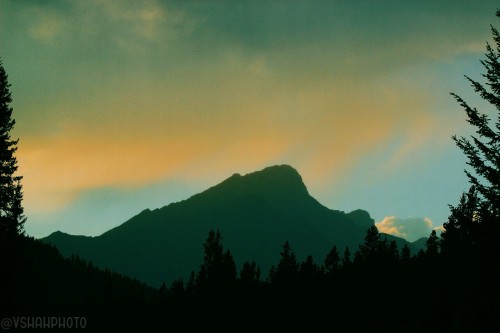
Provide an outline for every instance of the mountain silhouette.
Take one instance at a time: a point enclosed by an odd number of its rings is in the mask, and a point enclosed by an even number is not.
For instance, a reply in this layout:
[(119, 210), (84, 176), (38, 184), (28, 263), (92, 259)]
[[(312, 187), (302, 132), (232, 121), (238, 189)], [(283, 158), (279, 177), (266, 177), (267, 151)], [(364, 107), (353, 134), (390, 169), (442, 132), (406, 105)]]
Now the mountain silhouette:
[[(131, 276), (155, 286), (181, 277), (187, 278), (190, 272), (198, 270), (203, 259), (203, 243), (210, 229), (221, 231), (225, 248), (230, 249), (239, 267), (246, 261), (254, 261), (261, 266), (265, 277), (271, 266), (279, 261), (281, 246), (288, 240), (300, 260), (310, 254), (320, 263), (334, 244), (341, 250), (348, 245), (352, 253), (364, 238), (366, 231), (375, 222), (366, 211), (358, 210), (348, 213), (329, 209), (322, 205), (309, 194), (298, 172), (290, 166), (282, 165), (269, 167), (243, 176), (235, 174), (217, 185), (186, 200), (153, 210), (146, 209), (123, 224), (96, 237), (72, 236), (58, 231), (41, 240), (57, 247), (65, 257), (75, 253), (100, 267), (109, 269)], [(400, 246), (406, 241), (397, 239)], [(391, 240), (397, 238), (388, 236)]]

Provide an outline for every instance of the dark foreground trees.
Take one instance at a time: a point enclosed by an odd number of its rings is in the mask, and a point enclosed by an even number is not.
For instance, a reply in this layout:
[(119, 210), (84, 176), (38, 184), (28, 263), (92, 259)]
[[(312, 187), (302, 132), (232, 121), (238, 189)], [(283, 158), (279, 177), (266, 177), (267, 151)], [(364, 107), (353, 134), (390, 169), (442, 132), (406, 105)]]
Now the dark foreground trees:
[[(446, 299), (448, 303), (444, 306), (450, 316), (443, 319), (453, 323), (459, 323), (473, 330), (491, 331), (500, 329), (499, 311), (500, 289), (500, 250), (498, 246), (500, 227), (500, 34), (492, 25), (493, 44), (486, 44), (486, 59), (481, 61), (485, 71), (483, 75), (484, 83), (465, 76), (477, 94), (492, 107), (483, 112), (472, 107), (458, 95), (452, 94), (465, 111), (469, 123), (474, 129), (476, 134), (469, 137), (452, 137), (468, 159), (467, 163), (471, 168), (465, 172), (471, 184), (470, 190), (462, 195), (457, 206), (450, 206), (451, 212), (448, 220), (444, 225), (445, 230), (442, 235), (441, 245), (442, 251), (442, 262), (446, 270), (442, 277), (442, 282), (445, 287)], [(500, 19), (500, 10), (495, 14)]]
[(23, 213), (22, 201), (23, 195), (21, 181), (22, 177), (16, 174), (18, 168), (17, 161), (15, 154), (17, 147), (18, 140), (11, 139), (11, 132), (15, 124), (15, 120), (12, 117), (13, 110), (11, 106), (12, 101), (8, 77), (0, 59), (0, 241), (5, 241), (23, 233), (23, 228), (25, 220)]
[[(481, 61), (485, 71), (483, 75), (484, 83), (466, 77), (477, 94), (492, 107), (488, 112), (484, 113), (471, 106), (459, 96), (451, 93), (463, 108), (467, 116), (467, 120), (473, 127), (476, 134), (467, 138), (462, 136), (453, 138), (457, 145), (461, 149), (468, 159), (467, 163), (473, 170), (464, 170), (472, 186), (471, 190), (462, 197), (457, 207), (451, 207), (452, 213), (449, 220), (446, 224), (443, 239), (443, 245), (447, 252), (453, 252), (457, 241), (467, 243), (467, 246), (481, 243), (485, 245), (495, 240), (500, 230), (500, 103), (500, 35), (497, 29), (491, 26), (494, 44), (486, 44), (486, 59)], [(477, 250), (498, 252), (498, 250), (484, 248)], [(483, 252), (482, 255), (492, 255), (492, 252)], [(500, 10), (496, 14), (500, 19)]]
[(22, 247), (19, 243), (22, 241), (23, 229), (25, 218), (23, 214), (22, 200), (23, 196), (21, 181), (22, 177), (17, 174), (18, 165), (15, 154), (18, 140), (11, 139), (11, 132), (15, 124), (15, 120), (12, 117), (13, 110), (11, 106), (12, 100), (10, 90), (10, 86), (6, 72), (0, 59), (0, 296), (0, 308), (9, 308), (16, 297), (15, 291), (20, 282), (18, 274), (22, 268), (20, 263), (22, 258)]

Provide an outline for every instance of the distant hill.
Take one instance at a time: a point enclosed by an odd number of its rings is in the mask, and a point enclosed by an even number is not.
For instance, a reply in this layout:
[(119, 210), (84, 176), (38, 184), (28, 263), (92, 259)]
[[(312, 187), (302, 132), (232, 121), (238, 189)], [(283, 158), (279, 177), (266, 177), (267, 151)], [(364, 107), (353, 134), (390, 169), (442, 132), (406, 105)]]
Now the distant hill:
[[(108, 268), (157, 286), (181, 277), (187, 278), (191, 271), (197, 271), (203, 259), (203, 244), (210, 229), (220, 229), (225, 248), (230, 249), (239, 267), (246, 261), (256, 261), (261, 267), (265, 277), (271, 265), (278, 263), (281, 246), (288, 240), (301, 260), (310, 254), (320, 263), (334, 244), (342, 251), (347, 245), (353, 252), (364, 238), (367, 228), (375, 222), (366, 211), (358, 210), (349, 213), (328, 209), (310, 196), (298, 172), (290, 166), (279, 165), (242, 176), (237, 173), (217, 185), (186, 200), (151, 211), (147, 209), (121, 225), (97, 237), (73, 236), (58, 231), (41, 240), (56, 246), (65, 257), (75, 253), (91, 261), (99, 267)], [(390, 236), (386, 237), (397, 240), (399, 246), (407, 242)]]

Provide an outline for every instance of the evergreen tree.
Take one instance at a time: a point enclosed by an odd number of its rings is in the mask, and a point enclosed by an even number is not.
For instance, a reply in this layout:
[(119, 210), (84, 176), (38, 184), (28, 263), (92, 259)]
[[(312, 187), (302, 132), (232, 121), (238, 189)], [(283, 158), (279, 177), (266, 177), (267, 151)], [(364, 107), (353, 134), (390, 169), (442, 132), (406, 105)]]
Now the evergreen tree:
[(12, 139), (10, 133), (15, 125), (15, 121), (12, 117), (13, 110), (11, 106), (12, 101), (8, 77), (0, 59), (0, 242), (13, 238), (24, 233), (24, 223), (26, 219), (23, 214), (22, 200), (23, 196), (21, 181), (22, 177), (16, 174), (18, 167), (15, 155), (18, 141)]
[(387, 247), (387, 241), (381, 237), (376, 226), (372, 225), (367, 231), (365, 238), (364, 243), (360, 244), (359, 248), (355, 255), (355, 263), (362, 263), (371, 264), (380, 263), (382, 258), (386, 257), (388, 252)]
[(210, 288), (227, 287), (235, 281), (236, 277), (236, 265), (230, 251), (225, 252), (222, 243), (222, 237), (219, 230), (216, 232), (210, 229), (208, 237), (204, 245), (204, 253), (205, 251), (204, 261), (198, 274), (196, 284), (198, 288)]
[(401, 255), (400, 257), (402, 262), (409, 262), (411, 259), (411, 251), (408, 245), (409, 244), (405, 244), (401, 251)]
[(284, 284), (288, 284), (295, 280), (297, 276), (298, 270), (298, 265), (295, 253), (293, 251), (288, 241), (283, 245), (283, 251), (280, 253), (281, 257), (280, 261), (275, 269), (273, 265), (270, 275), (270, 279), (272, 283)]
[(399, 251), (396, 243), (394, 240), (390, 242), (387, 248), (387, 259), (394, 263), (398, 262), (400, 258), (399, 257)]
[(443, 224), (444, 230), (441, 235), (441, 247), (443, 254), (448, 256), (451, 255), (460, 257), (466, 252), (472, 251), (472, 247), (477, 237), (479, 225), (479, 213), (481, 204), (481, 200), (475, 187), (472, 185), (468, 192), (462, 194), (459, 203), (456, 207), (450, 206), (451, 213), (448, 219), (448, 221)]
[(340, 257), (336, 246), (333, 246), (333, 247), (327, 255), (324, 262), (324, 267), (327, 275), (328, 274), (332, 274), (338, 271), (339, 269), (340, 261)]
[(349, 268), (352, 262), (351, 261), (351, 255), (350, 251), (348, 247), (346, 247), (344, 251), (344, 253), (342, 259), (342, 269), (344, 269), (344, 270)]
[(222, 268), (222, 282), (227, 284), (228, 285), (233, 283), (236, 279), (237, 275), (237, 271), (235, 262), (230, 250), (227, 250), (224, 255), (223, 259)]
[(186, 292), (188, 295), (192, 295), (195, 293), (196, 289), (196, 275), (194, 271), (192, 271), (190, 275), (189, 279), (186, 285)]
[[(484, 199), (497, 224), (500, 216), (500, 59), (500, 33), (491, 25), (491, 30), (494, 42), (494, 47), (487, 43), (486, 48), (486, 59), (480, 62), (487, 72), (482, 76), (487, 80), (484, 84), (465, 76), (477, 93), (497, 111), (495, 124), (489, 116), (468, 105), (461, 97), (452, 93), (452, 95), (464, 109), (468, 117), (467, 121), (475, 128), (476, 135), (472, 135), (470, 139), (463, 137), (454, 136), (453, 138), (457, 145), (464, 153), (468, 160), (468, 165), (472, 167), (475, 173), (464, 170), (471, 183)], [(496, 14), (500, 19), (500, 10)]]
[(260, 280), (260, 277), (261, 273), (260, 269), (256, 264), (255, 262), (249, 263), (250, 262), (245, 262), (242, 269), (240, 273), (240, 279), (243, 285), (253, 285), (257, 284)]
[(310, 254), (306, 259), (305, 261), (300, 264), (299, 274), (302, 280), (306, 282), (310, 281), (317, 277), (319, 274), (320, 270), (318, 266), (314, 261), (312, 256)]
[(170, 288), (168, 290), (170, 296), (176, 298), (180, 298), (184, 296), (185, 294), (184, 282), (182, 278), (180, 278), (173, 281)]
[(432, 230), (432, 231), (429, 238), (427, 239), (426, 244), (426, 254), (430, 257), (434, 257), (438, 255), (439, 251), (439, 238), (438, 238), (435, 230)]

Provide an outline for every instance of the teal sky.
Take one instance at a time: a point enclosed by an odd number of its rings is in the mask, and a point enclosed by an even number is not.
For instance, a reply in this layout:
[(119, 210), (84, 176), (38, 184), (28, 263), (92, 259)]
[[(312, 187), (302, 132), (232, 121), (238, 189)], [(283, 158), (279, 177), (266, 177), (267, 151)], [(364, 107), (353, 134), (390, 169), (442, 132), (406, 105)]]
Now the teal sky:
[(20, 138), (18, 157), (25, 193), (26, 233), (40, 238), (58, 230), (74, 234), (97, 235), (121, 223), (146, 208), (156, 208), (188, 197), (236, 173), (244, 174), (275, 164), (290, 164), (298, 170), (311, 194), (327, 207), (347, 211), (359, 208), (369, 211), (382, 230), (413, 240), (442, 225), (448, 215), (448, 204), (455, 204), (468, 185), (464, 174), (465, 160), (450, 138), (454, 134), (470, 134), (463, 112), (448, 93), (454, 91), (484, 111), (488, 110), (466, 83), (464, 74), (480, 80), (485, 43), (490, 40), (490, 24), (497, 25), (495, 1), (168, 1), (153, 0), (21, 1), (0, 0), (0, 55), (12, 85), (14, 116), (17, 122), (14, 135)]

